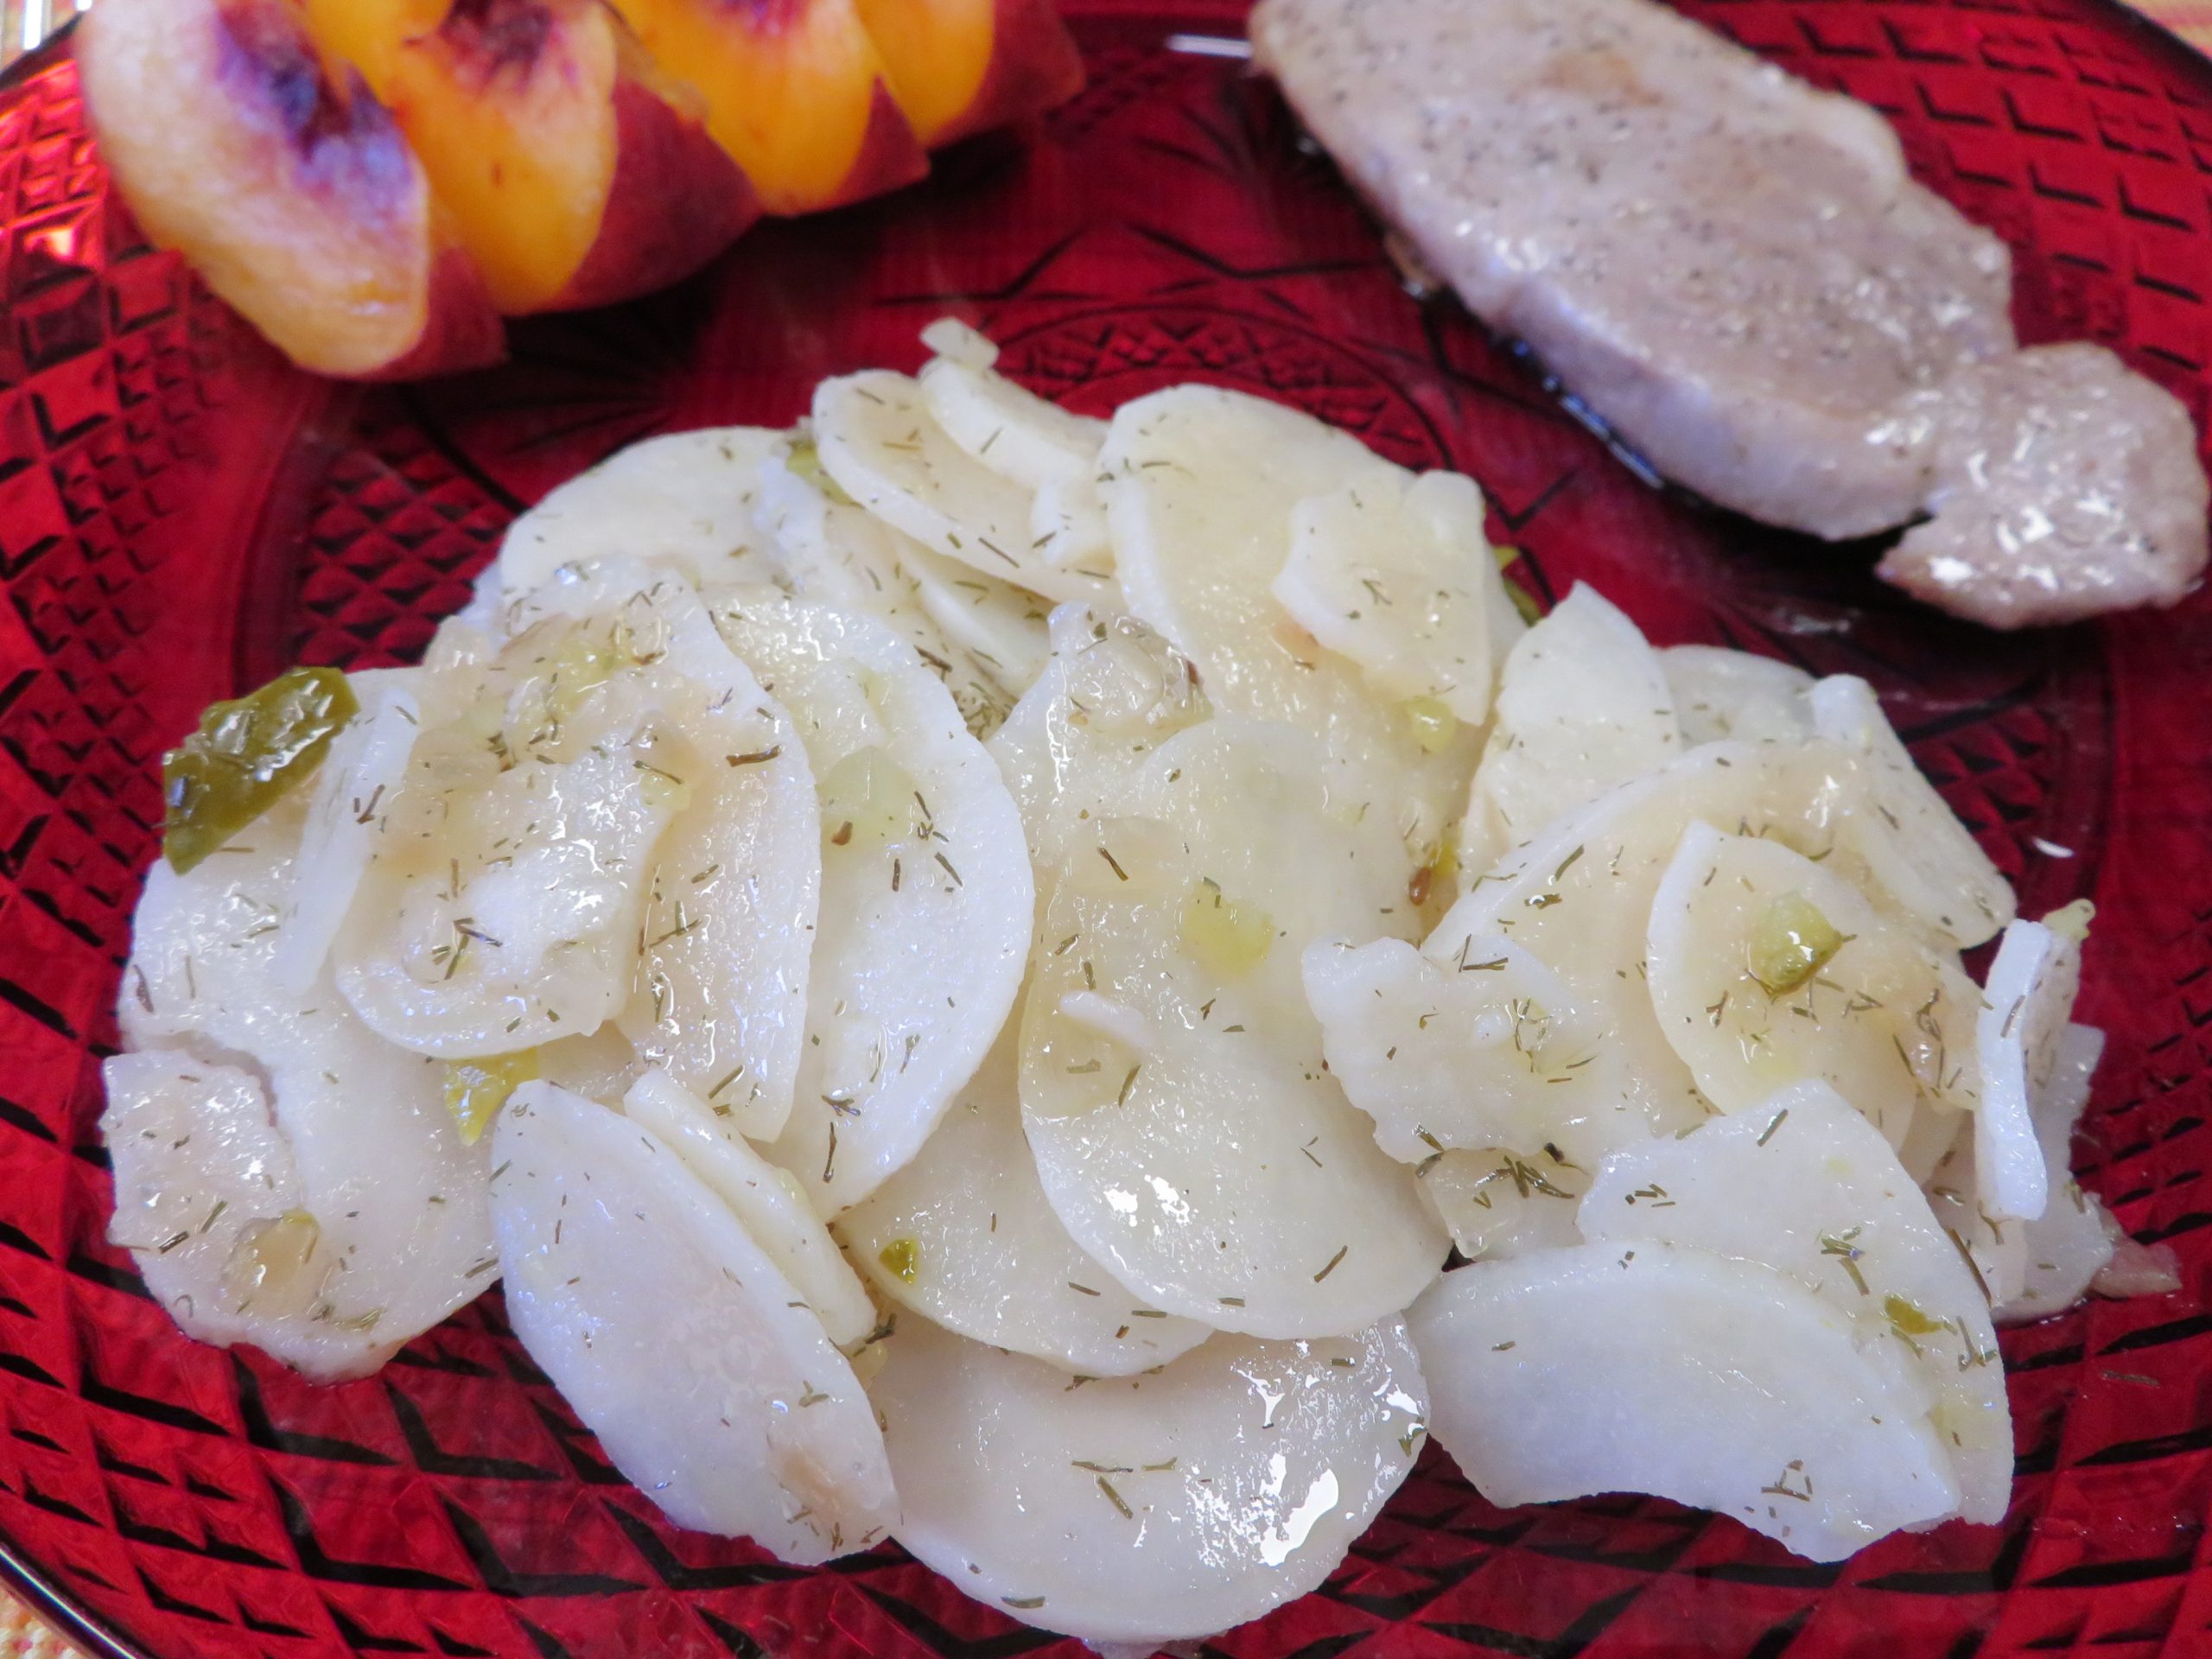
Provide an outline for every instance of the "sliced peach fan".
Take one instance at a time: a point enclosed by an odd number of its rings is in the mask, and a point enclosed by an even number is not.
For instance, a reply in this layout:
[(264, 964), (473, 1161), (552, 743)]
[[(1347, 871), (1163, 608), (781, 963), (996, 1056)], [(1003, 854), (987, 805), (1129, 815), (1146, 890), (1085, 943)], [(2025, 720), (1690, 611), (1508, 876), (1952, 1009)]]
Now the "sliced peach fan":
[(787, 215), (843, 205), (915, 180), (927, 172), (926, 157), (887, 88), (882, 60), (850, 0), (762, 0), (735, 5), (726, 0), (612, 0), (664, 71), (695, 87), (704, 101), (709, 131), (749, 179), (767, 211)]
[(731, 240), (752, 217), (749, 193), (690, 117), (665, 99), (615, 17), (598, 0), (307, 0), (312, 29), (327, 56), (357, 67), (407, 134), (502, 310), (512, 315), (593, 303), (642, 291), (682, 276)]
[(282, 0), (109, 0), (85, 24), (76, 49), (81, 80), (113, 181), (151, 238), (189, 258), (209, 285), (296, 362), (315, 372), (355, 378), (397, 378), (483, 365), (501, 355), (504, 334), (473, 263), (445, 238), (425, 175), (386, 111), (355, 82), (350, 86), (325, 75), (295, 10)]
[(882, 56), (893, 92), (921, 141), (931, 148), (1039, 113), (1079, 92), (1084, 78), (1080, 54), (1051, 0), (857, 0), (862, 19)]

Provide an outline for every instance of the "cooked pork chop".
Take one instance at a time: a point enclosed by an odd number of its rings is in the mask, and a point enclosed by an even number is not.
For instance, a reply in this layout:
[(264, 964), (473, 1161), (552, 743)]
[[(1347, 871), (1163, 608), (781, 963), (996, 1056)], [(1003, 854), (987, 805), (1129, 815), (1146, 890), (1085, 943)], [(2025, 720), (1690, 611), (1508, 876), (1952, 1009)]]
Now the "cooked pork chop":
[[(1872, 110), (1802, 84), (1651, 0), (1261, 0), (1251, 23), (1256, 56), (1351, 180), (1489, 324), (1531, 345), (1561, 381), (1661, 471), (1723, 505), (1834, 540), (1876, 533), (1936, 511), (1965, 514), (1937, 539), (1966, 541), (1993, 516), (1961, 488), (1960, 423), (1943, 413), (1953, 379), (2014, 355), (2006, 248), (1909, 177), (1895, 134)], [(2160, 560), (2142, 557), (2148, 533), (2132, 524), (2088, 550), (2087, 581), (2053, 563), (2060, 589), (2092, 594), (2086, 608), (2177, 599), (2204, 563), (2201, 513), (2195, 552), (2169, 538)], [(2157, 420), (2128, 440), (2155, 463), (2129, 469), (2148, 480), (2195, 466), (2192, 444), (2173, 453), (2171, 424)], [(1979, 578), (1949, 585), (1918, 577), (1907, 585), (1945, 607), (1974, 613)], [(2105, 404), (2105, 424), (2145, 410), (2133, 395)], [(2008, 601), (1980, 607), (2017, 621), (2047, 620)], [(2004, 412), (1984, 398), (1980, 423)]]
[(1929, 503), (1934, 518), (1910, 530), (1879, 567), (1882, 576), (1933, 604), (1998, 628), (2071, 621), (2102, 613), (2171, 601), (2187, 591), (2206, 563), (2207, 524), (2212, 493), (2196, 454), (2196, 431), (2183, 406), (2099, 346), (2069, 344), (2027, 350), (1974, 365), (1956, 374), (1936, 398), (1941, 468)]

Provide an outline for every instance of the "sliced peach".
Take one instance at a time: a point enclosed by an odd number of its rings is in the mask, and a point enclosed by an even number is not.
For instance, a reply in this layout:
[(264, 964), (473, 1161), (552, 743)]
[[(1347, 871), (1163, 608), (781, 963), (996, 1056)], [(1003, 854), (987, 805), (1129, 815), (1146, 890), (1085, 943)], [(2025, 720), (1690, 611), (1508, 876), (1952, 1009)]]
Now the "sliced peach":
[(709, 130), (749, 178), (768, 212), (789, 215), (842, 205), (919, 178), (927, 171), (927, 158), (889, 91), (880, 55), (850, 0), (611, 0), (664, 71), (697, 89), (706, 104)]
[(857, 0), (862, 20), (883, 57), (892, 92), (923, 144), (932, 148), (1041, 112), (1075, 95), (1084, 81), (1081, 56), (1052, 0)]
[(306, 0), (311, 29), (327, 58), (357, 68), (411, 142), (503, 312), (516, 315), (604, 302), (655, 289), (687, 274), (729, 243), (757, 213), (748, 188), (705, 132), (697, 111), (683, 107), (601, 0)]
[(480, 365), (501, 356), (505, 335), (475, 267), (443, 232), (426, 176), (388, 113), (355, 79), (333, 80), (318, 60), (296, 6), (284, 0), (103, 0), (97, 16), (86, 18), (75, 46), (82, 86), (110, 174), (149, 238), (188, 257), (210, 287), (302, 367), (344, 378), (394, 378)]

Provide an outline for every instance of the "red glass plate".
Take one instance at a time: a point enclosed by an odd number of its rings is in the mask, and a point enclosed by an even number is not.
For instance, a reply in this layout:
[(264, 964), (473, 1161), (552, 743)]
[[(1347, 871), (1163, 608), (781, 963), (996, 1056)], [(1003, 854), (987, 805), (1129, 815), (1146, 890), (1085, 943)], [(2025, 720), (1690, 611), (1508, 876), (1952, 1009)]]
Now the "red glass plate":
[[(509, 1335), (496, 1294), (410, 1346), (379, 1378), (332, 1390), (178, 1337), (104, 1236), (111, 1190), (93, 1122), (128, 921), (160, 817), (155, 762), (202, 707), (298, 660), (370, 665), (417, 652), (522, 504), (644, 435), (714, 422), (789, 422), (824, 374), (920, 359), (916, 330), (948, 309), (987, 327), (1015, 376), (1086, 411), (1192, 378), (1253, 389), (1314, 410), (1402, 462), (1471, 472), (1541, 591), (1594, 580), (1662, 641), (1724, 641), (1873, 679), (1923, 762), (2037, 911), (2087, 894), (2099, 903), (2086, 1014), (2113, 1033), (2077, 1163), (2137, 1236), (2177, 1245), (2186, 1288), (2167, 1299), (2093, 1305), (2005, 1338), (2020, 1456), (2006, 1522), (1892, 1539), (1840, 1567), (1809, 1567), (1730, 1522), (1641, 1499), (1503, 1512), (1480, 1501), (1435, 1450), (1325, 1590), (1209, 1648), (1229, 1659), (1386, 1656), (1951, 1656), (2077, 1652), (2126, 1659), (2212, 1653), (2212, 1250), (2207, 1074), (2212, 1030), (2212, 602), (2068, 632), (2005, 639), (1944, 622), (1874, 584), (1863, 556), (1839, 555), (1649, 491), (1461, 314), (1407, 298), (1373, 229), (1263, 83), (1170, 36), (1239, 33), (1234, 0), (1073, 0), (1092, 84), (1026, 143), (988, 139), (948, 156), (927, 185), (867, 208), (757, 231), (704, 276), (641, 305), (520, 327), (505, 369), (397, 391), (341, 389), (296, 375), (137, 231), (107, 191), (63, 47), (25, 63), (0, 94), (0, 1563), (90, 1643), (161, 1659), (324, 1659), (332, 1655), (1007, 1656), (1057, 1644), (963, 1597), (890, 1546), (815, 1573), (668, 1527), (617, 1475)], [(1799, 73), (1871, 101), (1896, 120), (1919, 175), (2013, 245), (2024, 336), (2104, 340), (2206, 417), (2212, 392), (2212, 67), (2116, 6), (2093, 0), (1695, 0), (1687, 8)]]

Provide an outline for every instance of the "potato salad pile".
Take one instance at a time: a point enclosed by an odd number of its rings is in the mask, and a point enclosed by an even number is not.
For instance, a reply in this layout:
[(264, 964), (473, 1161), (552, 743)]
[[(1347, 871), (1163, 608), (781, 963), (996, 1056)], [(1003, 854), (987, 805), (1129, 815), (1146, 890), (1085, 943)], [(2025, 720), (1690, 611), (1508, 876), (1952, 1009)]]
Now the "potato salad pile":
[[(1300, 412), (1202, 385), (1145, 397), (1103, 423), (1065, 414), (996, 375), (988, 341), (941, 322), (925, 371), (830, 380), (798, 429), (697, 431), (642, 444), (563, 488), (514, 527), (475, 602), (406, 671), (302, 670), (208, 716), (169, 762), (168, 857), (147, 884), (106, 1079), (119, 1243), (180, 1326), (210, 1343), (250, 1343), (316, 1378), (357, 1378), (499, 1279), (517, 1335), (624, 1472), (674, 1520), (810, 1564), (893, 1538), (974, 1598), (1035, 1624), (1110, 1645), (1210, 1635), (1306, 1592), (1332, 1572), (1434, 1435), (1501, 1504), (1633, 1491), (1711, 1508), (1824, 1561), (1901, 1529), (2004, 1513), (2012, 1446), (1993, 1324), (2160, 1280), (2066, 1168), (2101, 1039), (2071, 1020), (2087, 908), (2034, 922), (1909, 759), (1867, 686), (1717, 649), (1658, 650), (1587, 588), (1526, 625), (1465, 477), (1406, 473)], [(2002, 935), (1983, 987), (1959, 952)]]

